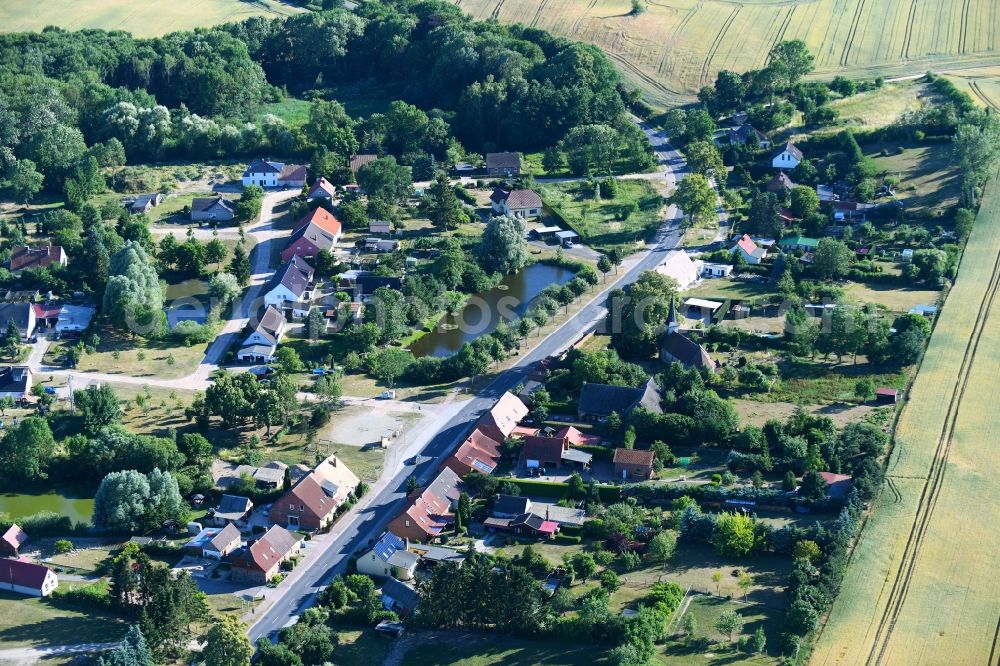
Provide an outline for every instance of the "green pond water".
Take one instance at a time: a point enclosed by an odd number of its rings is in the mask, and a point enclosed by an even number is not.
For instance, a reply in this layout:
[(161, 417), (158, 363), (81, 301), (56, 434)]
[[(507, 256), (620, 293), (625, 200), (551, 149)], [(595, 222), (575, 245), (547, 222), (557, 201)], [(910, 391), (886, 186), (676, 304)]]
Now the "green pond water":
[(95, 499), (91, 498), (64, 495), (52, 491), (45, 493), (36, 494), (20, 493), (0, 493), (0, 513), (5, 513), (16, 519), (43, 511), (48, 511), (67, 516), (75, 523), (80, 522), (90, 523)]

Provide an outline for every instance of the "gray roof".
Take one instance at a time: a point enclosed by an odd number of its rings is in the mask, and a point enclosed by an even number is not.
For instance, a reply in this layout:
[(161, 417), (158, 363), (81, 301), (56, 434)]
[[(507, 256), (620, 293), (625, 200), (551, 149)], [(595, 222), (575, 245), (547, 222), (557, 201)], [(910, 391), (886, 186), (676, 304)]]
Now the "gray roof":
[(235, 204), (231, 201), (220, 196), (215, 197), (197, 198), (192, 199), (191, 210), (194, 212), (202, 212), (207, 211), (216, 206), (221, 207), (231, 213), (235, 211)]
[(284, 167), (284, 163), (267, 161), (259, 159), (254, 159), (247, 167), (244, 173), (244, 177), (254, 173), (280, 173)]
[(487, 153), (485, 157), (486, 165), (488, 169), (520, 169), (520, 156), (515, 152), (502, 152), (500, 153)]
[(389, 578), (384, 584), (382, 588), (382, 595), (392, 600), (399, 607), (406, 610), (413, 610), (417, 605), (419, 601), (419, 596), (414, 588), (394, 578)]
[(9, 322), (13, 321), (23, 336), (27, 335), (32, 309), (32, 303), (22, 302), (20, 303), (6, 303), (0, 304), (0, 331), (5, 331)]
[(278, 340), (278, 332), (282, 326), (286, 323), (284, 315), (276, 308), (272, 305), (268, 305), (256, 326), (252, 329), (273, 344), (277, 344)]
[(427, 549), (421, 557), (427, 560), (437, 562), (455, 562), (459, 563), (464, 562), (465, 558), (463, 554), (455, 549), (432, 545), (427, 546), (420, 546)]
[(7, 393), (24, 393), (28, 390), (28, 386), (31, 376), (30, 369), (26, 366), (4, 366), (0, 368), (0, 392)]
[(411, 571), (416, 565), (419, 558), (416, 554), (405, 550), (397, 550), (391, 554), (387, 560), (387, 564), (403, 570)]
[(460, 479), (456, 473), (448, 467), (444, 467), (429, 485), (427, 491), (440, 499), (457, 500), (460, 493), (458, 487), (460, 483)]
[[(666, 362), (676, 360), (688, 367), (703, 367), (709, 369), (714, 369), (715, 365), (704, 347), (679, 332), (674, 331), (665, 336), (661, 345), (661, 357)], [(672, 359), (666, 358), (666, 354), (674, 358)]]
[(230, 520), (236, 520), (241, 519), (244, 515), (250, 511), (253, 505), (250, 499), (245, 497), (223, 494), (221, 498), (219, 506), (215, 511), (214, 517)]
[(147, 205), (157, 206), (162, 195), (158, 193), (149, 193), (147, 194), (141, 194), (137, 196), (131, 207), (134, 210), (141, 210), (145, 209)]
[(232, 543), (233, 539), (239, 539), (241, 536), (240, 530), (231, 523), (225, 526), (222, 530), (211, 539), (209, 543), (213, 550), (221, 552), (225, 547)]
[(776, 157), (787, 151), (799, 161), (803, 160), (803, 153), (789, 140), (785, 145), (780, 148), (774, 153), (773, 157)]
[(303, 260), (292, 258), (294, 259), (284, 264), (275, 272), (267, 289), (269, 291), (280, 285), (284, 286), (293, 294), (298, 298), (308, 289), (311, 271), (304, 271), (302, 266)]
[(623, 417), (630, 412), (640, 403), (645, 393), (645, 387), (635, 388), (592, 383), (584, 383), (582, 387), (578, 406), (581, 413), (602, 416), (609, 416), (613, 411)]
[(531, 502), (527, 497), (504, 495), (499, 495), (494, 504), (493, 512), (499, 514), (517, 515), (529, 511)]

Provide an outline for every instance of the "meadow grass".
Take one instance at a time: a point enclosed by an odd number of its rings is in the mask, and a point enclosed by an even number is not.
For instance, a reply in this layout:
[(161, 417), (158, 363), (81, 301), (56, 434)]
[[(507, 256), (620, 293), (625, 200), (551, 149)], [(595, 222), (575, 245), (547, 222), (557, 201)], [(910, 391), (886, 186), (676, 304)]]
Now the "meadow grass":
[(993, 445), (1000, 431), (995, 405), (995, 369), (1000, 361), (1000, 329), (995, 318), (985, 320), (980, 341), (965, 375), (959, 371), (969, 342), (976, 330), (976, 316), (985, 300), (996, 305), (997, 295), (987, 290), (1000, 248), (1000, 183), (994, 179), (989, 185), (954, 286), (938, 320), (926, 354), (897, 427), (888, 473), (891, 486), (884, 489), (854, 551), (840, 594), (814, 650), (812, 664), (852, 664), (865, 662), (871, 650), (883, 647), (874, 639), (898, 576), (908, 537), (921, 511), (925, 484), (949, 417), (949, 406), (964, 380), (969, 381), (951, 418), (955, 418), (952, 445), (944, 467), (944, 475), (916, 552), (911, 575), (892, 633), (885, 639), (885, 663), (987, 663), (997, 622), (996, 600), (1000, 595), (1000, 584), (995, 574), (995, 553), (1000, 552), (1000, 534), (993, 528), (1000, 519), (1000, 505), (990, 500), (1000, 488), (1000, 463)]

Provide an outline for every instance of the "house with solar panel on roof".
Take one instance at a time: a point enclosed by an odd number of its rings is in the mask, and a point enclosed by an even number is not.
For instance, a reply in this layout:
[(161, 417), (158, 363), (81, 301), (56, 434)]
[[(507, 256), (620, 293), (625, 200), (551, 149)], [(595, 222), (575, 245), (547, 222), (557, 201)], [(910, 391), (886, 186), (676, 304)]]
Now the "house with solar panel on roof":
[(398, 536), (387, 530), (370, 550), (360, 555), (356, 564), (357, 572), (381, 579), (394, 578), (401, 580), (412, 580), (419, 560), (418, 555), (408, 550), (408, 540)]

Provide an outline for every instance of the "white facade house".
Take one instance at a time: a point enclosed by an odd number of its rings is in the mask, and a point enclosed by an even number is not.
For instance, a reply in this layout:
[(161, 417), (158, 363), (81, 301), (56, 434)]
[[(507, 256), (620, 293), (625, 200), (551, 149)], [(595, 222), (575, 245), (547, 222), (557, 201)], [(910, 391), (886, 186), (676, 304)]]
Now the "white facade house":
[(247, 167), (242, 177), (242, 185), (246, 187), (251, 185), (255, 185), (263, 188), (278, 187), (278, 178), (284, 166), (284, 163), (255, 159)]
[(733, 266), (729, 264), (712, 263), (707, 262), (702, 264), (702, 268), (701, 273), (703, 277), (712, 278), (722, 278), (729, 277), (733, 270)]
[(412, 580), (419, 558), (417, 554), (407, 551), (407, 540), (396, 536), (392, 532), (386, 531), (372, 549), (358, 557), (356, 564), (358, 573), (378, 578), (396, 578), (400, 580)]
[(0, 366), (0, 397), (9, 397), (18, 402), (30, 395), (33, 381), (33, 376), (29, 366)]
[(679, 289), (683, 290), (700, 280), (701, 271), (700, 267), (702, 262), (698, 260), (694, 260), (684, 251), (678, 251), (671, 254), (661, 265), (656, 268), (656, 272), (667, 277), (674, 279), (677, 283)]
[(87, 329), (96, 313), (96, 308), (87, 306), (81, 306), (66, 304), (61, 307), (55, 329), (57, 333), (77, 332), (81, 332)]
[(298, 256), (294, 256), (292, 260), (282, 266), (275, 274), (264, 295), (265, 304), (276, 308), (283, 313), (289, 313), (294, 317), (302, 317), (307, 316), (311, 305), (313, 268)]
[(240, 361), (254, 363), (266, 363), (271, 361), (282, 336), (286, 325), (286, 320), (279, 310), (272, 306), (268, 306), (258, 324), (250, 330), (236, 356)]
[(790, 170), (796, 168), (803, 159), (803, 154), (793, 143), (789, 141), (774, 154), (772, 158), (772, 167), (777, 169)]
[(58, 587), (58, 578), (52, 570), (45, 566), (15, 559), (1, 559), (0, 564), (0, 590), (29, 596), (40, 597), (48, 596)]

